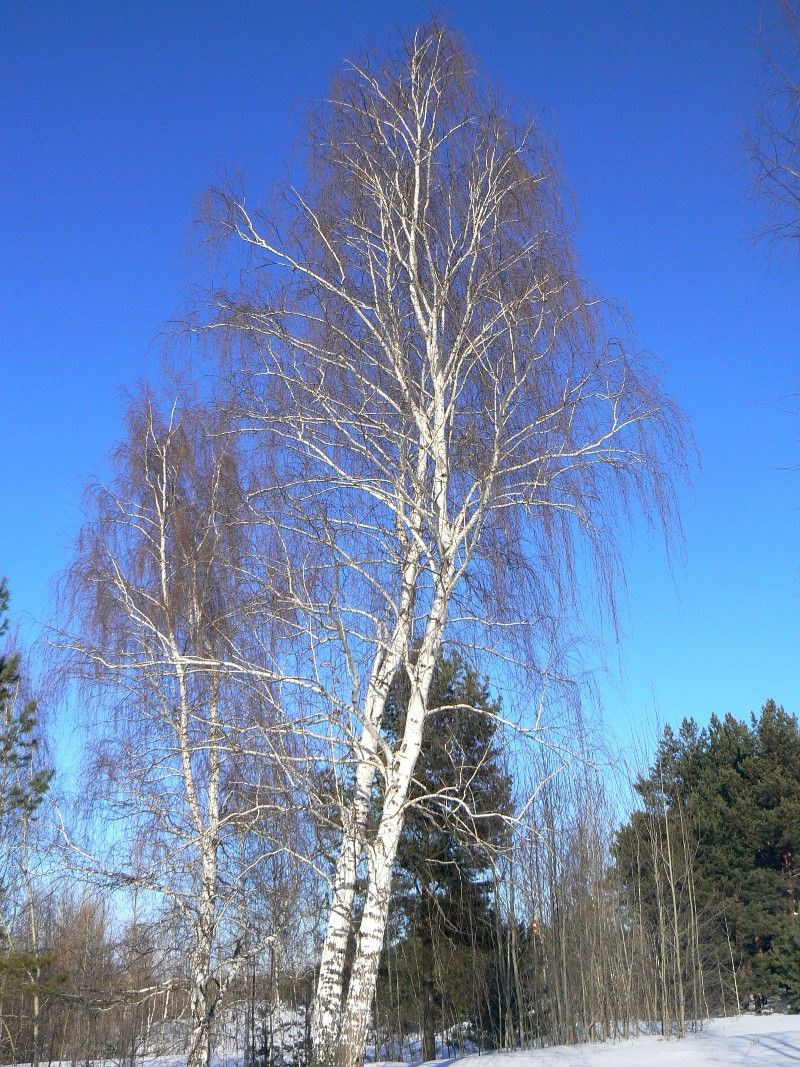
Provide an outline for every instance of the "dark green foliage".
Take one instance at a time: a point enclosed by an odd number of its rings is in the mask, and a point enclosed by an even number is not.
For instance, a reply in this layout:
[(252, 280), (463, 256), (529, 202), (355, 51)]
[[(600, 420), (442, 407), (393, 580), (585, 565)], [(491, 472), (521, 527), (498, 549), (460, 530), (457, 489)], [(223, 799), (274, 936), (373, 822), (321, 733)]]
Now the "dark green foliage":
[(62, 989), (69, 976), (54, 967), (55, 955), (46, 955), (10, 950), (0, 958), (0, 980), (6, 994), (11, 991), (24, 995), (34, 993), (45, 996)]
[[(401, 898), (406, 884), (421, 892), (424, 887), (439, 895), (462, 896), (463, 885), (468, 884), (476, 898), (486, 899), (486, 876), (491, 864), (488, 851), (501, 845), (504, 835), (504, 816), (510, 808), (510, 780), (502, 769), (498, 738), (499, 702), (492, 702), (487, 680), (468, 668), (456, 653), (438, 660), (429, 695), (430, 712), (426, 722), (423, 743), (409, 796), (410, 802), (397, 854), (398, 894)], [(386, 711), (386, 731), (394, 743), (402, 733), (409, 693), (407, 679), (403, 676), (396, 681), (388, 697)]]
[[(487, 679), (481, 677), (455, 653), (438, 660), (429, 696), (430, 711), (410, 793), (410, 802), (396, 860), (393, 910), (390, 918), (392, 965), (401, 995), (393, 1010), (401, 1012), (401, 1028), (422, 1033), (424, 1059), (433, 1056), (433, 1032), (442, 1028), (443, 1018), (455, 1021), (476, 1016), (476, 972), (490, 967), (493, 921), (490, 903), (493, 857), (506, 843), (505, 815), (510, 811), (510, 780), (503, 767), (499, 741), (499, 702), (491, 700)], [(397, 677), (387, 701), (385, 728), (392, 745), (402, 736), (409, 694), (406, 676)]]
[[(51, 781), (52, 770), (34, 768), (34, 756), (36, 747), (37, 707), (35, 700), (23, 698), (21, 691), (20, 654), (0, 654), (0, 818), (11, 812), (32, 813), (41, 802)], [(9, 596), (5, 579), (0, 581), (0, 637), (6, 632), (8, 623), (5, 617)]]
[(796, 1005), (800, 1004), (800, 872), (800, 733), (797, 720), (770, 699), (748, 725), (728, 715), (722, 720), (715, 716), (702, 732), (692, 720), (685, 720), (677, 736), (667, 727), (648, 776), (635, 785), (643, 801), (643, 811), (634, 814), (618, 836), (616, 854), (623, 880), (632, 889), (639, 885), (646, 900), (652, 888), (652, 867), (640, 861), (649, 854), (642, 846), (655, 819), (686, 820), (693, 846), (693, 862), (698, 909), (705, 918), (709, 949), (718, 966), (730, 968), (731, 953), (736, 964), (740, 996), (786, 993)]

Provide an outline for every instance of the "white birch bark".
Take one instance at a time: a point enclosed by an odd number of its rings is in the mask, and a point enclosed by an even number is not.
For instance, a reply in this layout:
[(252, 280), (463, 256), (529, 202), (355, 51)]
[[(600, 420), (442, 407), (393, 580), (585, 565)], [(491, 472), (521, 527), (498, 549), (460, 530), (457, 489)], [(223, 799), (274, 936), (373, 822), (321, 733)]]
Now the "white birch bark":
[[(258, 749), (258, 737), (267, 733), (268, 721), (250, 722), (250, 703), (269, 709), (269, 692), (249, 677), (246, 695), (237, 688), (245, 644), (265, 619), (242, 590), (241, 512), (245, 494), (238, 480), (233, 444), (214, 415), (191, 404), (162, 418), (147, 397), (130, 414), (130, 438), (120, 453), (115, 484), (97, 489), (71, 578), (75, 612), (73, 632), (67, 639), (76, 676), (85, 682), (85, 697), (109, 715), (88, 751), (94, 760), (87, 771), (86, 791), (124, 829), (105, 858), (74, 845), (73, 854), (91, 876), (161, 898), (167, 923), (173, 922), (185, 940), (175, 947), (174, 973), (185, 969), (189, 1004), (188, 1067), (209, 1067), (215, 1023), (227, 989), (246, 957), (240, 950), (247, 930), (249, 949), (257, 953), (272, 933), (258, 928), (255, 904), (246, 894), (259, 843), (252, 827), (267, 828), (275, 799), (262, 785), (281, 746)], [(288, 850), (292, 843), (283, 839), (274, 849)]]
[(416, 664), (403, 737), (387, 776), (386, 792), (378, 826), (369, 848), (368, 877), (363, 913), (359, 927), (357, 946), (342, 1022), (340, 1060), (343, 1067), (357, 1067), (363, 1060), (368, 1022), (388, 916), (394, 863), (404, 820), (404, 813), (413, 771), (421, 748), (428, 694), (437, 653), (440, 646), (446, 608), (446, 596), (442, 594), (432, 613), (428, 637)]
[[(219, 314), (206, 327), (232, 337), (237, 348), (237, 414), (247, 433), (261, 434), (273, 463), (258, 486), (264, 521), (280, 531), (287, 571), (280, 578), (295, 628), (291, 654), (307, 672), (329, 734), (305, 734), (314, 765), (324, 748), (336, 774), (341, 831), (313, 1015), (314, 1056), (317, 1067), (356, 1063), (360, 1060), (386, 921), (392, 870), (413, 770), (421, 746), (430, 669), (446, 635), (477, 645), (547, 686), (557, 674), (564, 607), (574, 601), (576, 537), (583, 534), (605, 595), (613, 602), (614, 528), (630, 496), (665, 519), (672, 500), (662, 471), (682, 469), (676, 413), (649, 376), (621, 346), (606, 345), (602, 310), (585, 293), (575, 271), (544, 145), (534, 126), (516, 127), (479, 82), (454, 37), (435, 23), (419, 31), (385, 61), (349, 66), (311, 127), (307, 189), (288, 191), (288, 218), (253, 215), (241, 196), (222, 190), (209, 199), (210, 224), (241, 242), (272, 281), (215, 296)], [(387, 691), (397, 670), (408, 672), (413, 704), (400, 745), (391, 752), (381, 731)], [(362, 920), (356, 930), (357, 878), (367, 871)], [(349, 989), (344, 979), (348, 942), (356, 944)], [(369, 811), (377, 791), (382, 810)]]
[(339, 1044), (344, 991), (343, 985), (348, 941), (352, 930), (358, 866), (362, 852), (373, 783), (377, 769), (378, 737), (387, 693), (407, 647), (411, 625), (411, 601), (419, 567), (417, 547), (412, 543), (404, 571), (400, 610), (394, 633), (386, 648), (380, 648), (376, 656), (365, 702), (363, 727), (359, 743), (352, 808), (346, 810), (342, 842), (333, 881), (328, 921), (322, 953), (312, 1016), (312, 1041), (319, 1062), (333, 1059)]

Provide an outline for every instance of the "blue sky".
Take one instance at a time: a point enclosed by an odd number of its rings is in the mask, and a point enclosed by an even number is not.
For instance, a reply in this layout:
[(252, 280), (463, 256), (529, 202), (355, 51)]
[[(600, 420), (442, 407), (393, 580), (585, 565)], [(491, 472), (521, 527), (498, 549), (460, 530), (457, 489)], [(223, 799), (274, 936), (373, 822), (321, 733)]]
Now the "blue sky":
[[(742, 141), (757, 102), (761, 72), (757, 33), (763, 5), (745, 0), (462, 2), (443, 10), (510, 98), (530, 104), (557, 139), (579, 218), (577, 240), (583, 271), (595, 286), (628, 308), (640, 343), (660, 358), (667, 388), (691, 418), (702, 460), (691, 490), (682, 493), (685, 546), (669, 572), (663, 548), (638, 526), (621, 534), (629, 581), (621, 600), (622, 645), (608, 648), (599, 684), (605, 718), (624, 734), (658, 714), (665, 719), (754, 710), (769, 696), (800, 712), (800, 471), (799, 349), (800, 293), (797, 263), (752, 242), (762, 220), (752, 201)], [(422, 20), (432, 5), (407, 2), (223, 3), (6, 3), (0, 13), (0, 211), (0, 369), (3, 383), (0, 440), (4, 503), (0, 534), (0, 571), (10, 579), (15, 617), (44, 620), (54, 577), (65, 563), (80, 522), (82, 485), (107, 473), (107, 456), (120, 436), (124, 391), (161, 371), (160, 326), (189, 302), (194, 269), (191, 226), (202, 190), (240, 167), (255, 200), (280, 176), (302, 124), (305, 102), (324, 95), (328, 78), (343, 58)]]

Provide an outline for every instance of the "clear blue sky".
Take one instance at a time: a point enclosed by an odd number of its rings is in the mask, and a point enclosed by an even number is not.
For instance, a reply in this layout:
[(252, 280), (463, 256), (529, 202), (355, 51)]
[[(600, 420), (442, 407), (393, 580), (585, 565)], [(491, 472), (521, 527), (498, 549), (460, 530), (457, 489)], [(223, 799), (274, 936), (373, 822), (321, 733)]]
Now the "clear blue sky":
[[(686, 546), (670, 577), (662, 548), (638, 529), (623, 537), (629, 580), (622, 606), (623, 644), (608, 654), (610, 675), (599, 680), (606, 718), (624, 731), (656, 708), (665, 719), (754, 710), (770, 695), (800, 712), (800, 472), (789, 469), (800, 460), (799, 348), (800, 278), (794, 260), (777, 261), (751, 242), (760, 216), (751, 203), (741, 136), (758, 99), (758, 3), (747, 0), (630, 0), (607, 2), (461, 0), (444, 10), (509, 96), (530, 101), (560, 143), (564, 172), (576, 198), (582, 268), (593, 284), (629, 309), (640, 343), (660, 356), (667, 386), (693, 422), (703, 464), (683, 502)], [(82, 484), (107, 472), (107, 456), (120, 436), (123, 390), (160, 371), (159, 326), (188, 302), (190, 230), (200, 192), (232, 170), (243, 167), (253, 199), (281, 174), (308, 100), (324, 95), (330, 73), (343, 58), (423, 19), (431, 6), (415, 2), (234, 2), (22, 3), (6, 0), (0, 13), (0, 371), (0, 469), (3, 481), (0, 565), (12, 588), (14, 614), (46, 619), (49, 590), (79, 526)]]

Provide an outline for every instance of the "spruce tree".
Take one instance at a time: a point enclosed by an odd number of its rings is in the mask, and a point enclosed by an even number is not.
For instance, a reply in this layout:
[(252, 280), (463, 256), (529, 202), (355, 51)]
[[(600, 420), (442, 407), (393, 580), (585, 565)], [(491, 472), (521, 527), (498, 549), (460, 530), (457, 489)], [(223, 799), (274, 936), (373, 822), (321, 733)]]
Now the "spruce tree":
[[(397, 964), (405, 973), (406, 1004), (421, 1033), (423, 1059), (435, 1058), (436, 1017), (445, 997), (456, 1014), (464, 1018), (475, 1015), (476, 959), (488, 963), (492, 933), (490, 897), (493, 856), (506, 842), (504, 814), (510, 810), (510, 778), (503, 769), (498, 720), (501, 704), (491, 697), (488, 680), (466, 665), (457, 653), (439, 656), (430, 692), (426, 736), (415, 772), (408, 812), (398, 850), (395, 868), (395, 899), (392, 918)], [(397, 675), (387, 701), (386, 729), (393, 740), (402, 735), (408, 697), (408, 680), (402, 672)]]

